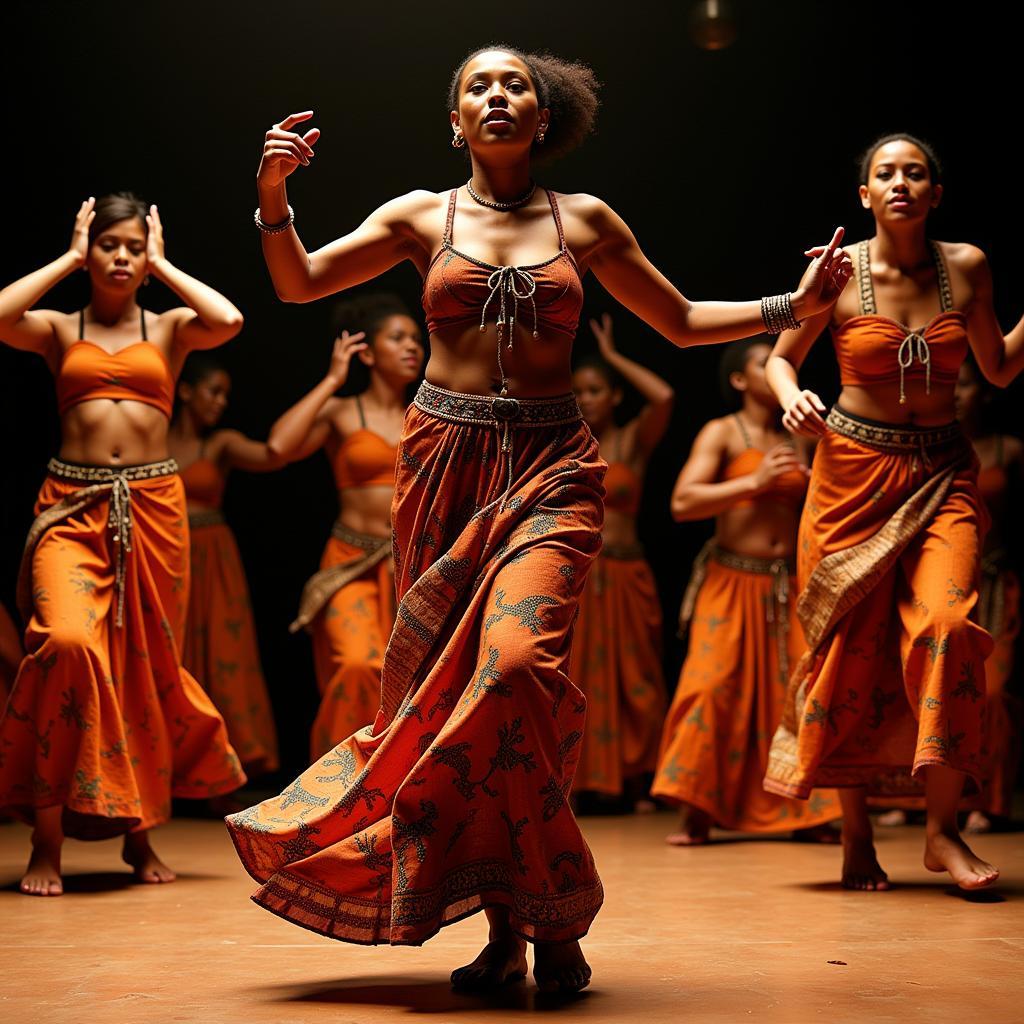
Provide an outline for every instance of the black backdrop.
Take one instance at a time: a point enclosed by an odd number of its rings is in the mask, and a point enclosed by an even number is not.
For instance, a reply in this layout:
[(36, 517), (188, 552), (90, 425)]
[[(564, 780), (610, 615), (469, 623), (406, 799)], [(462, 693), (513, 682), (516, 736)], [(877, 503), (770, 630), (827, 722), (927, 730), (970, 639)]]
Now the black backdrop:
[[(445, 189), (465, 179), (463, 160), (451, 150), (444, 98), (450, 70), (468, 49), (499, 39), (591, 62), (605, 86), (598, 132), (580, 151), (542, 171), (541, 181), (561, 191), (590, 191), (607, 200), (627, 219), (653, 261), (691, 297), (749, 298), (795, 286), (805, 245), (826, 240), (836, 222), (861, 238), (871, 226), (856, 200), (854, 155), (879, 132), (905, 129), (933, 140), (947, 164), (947, 196), (933, 229), (938, 236), (981, 244), (994, 264), (998, 313), (1007, 327), (1021, 314), (1019, 161), (1011, 156), (1021, 97), (1010, 7), (908, 3), (745, 1), (735, 5), (740, 33), (732, 48), (712, 53), (695, 48), (687, 33), (688, 3), (633, 2), (612, 7), (575, 2), (385, 4), (190, 2), (137, 4), (16, 2), (5, 7), (4, 238), (0, 248), (0, 281), (7, 282), (61, 254), (81, 198), (128, 187), (161, 206), (169, 259), (231, 296), (247, 317), (243, 333), (221, 351), (234, 373), (235, 393), (226, 422), (257, 436), (325, 371), (329, 352), (329, 302), (291, 307), (274, 299), (252, 223), (253, 179), (264, 130), (288, 111), (312, 107), (323, 133), (315, 166), (292, 177), (290, 195), (305, 244), (314, 247), (349, 229), (379, 203), (411, 188)], [(289, 770), (303, 766), (316, 693), (307, 638), (284, 631), (337, 509), (325, 460), (318, 457), (269, 477), (235, 475), (225, 502), (249, 571), (262, 650)], [(668, 377), (677, 388), (676, 422), (652, 465), (640, 521), (671, 625), (693, 553), (710, 530), (707, 524), (673, 526), (666, 500), (693, 436), (706, 419), (719, 413), (715, 349), (674, 350), (587, 280), (587, 315), (613, 310), (622, 348)], [(0, 492), (0, 595), (10, 607), (18, 557), (45, 462), (59, 444), (52, 383), (41, 359), (0, 347), (0, 437), (5, 442)], [(835, 394), (836, 376), (826, 342), (809, 359), (807, 378), (828, 398)], [(70, 310), (85, 302), (84, 278), (63, 281), (45, 303)], [(419, 277), (407, 264), (382, 281), (417, 304)], [(682, 653), (668, 628), (666, 662), (672, 679)], [(154, 284), (143, 301), (160, 310), (175, 300)], [(580, 348), (593, 344), (584, 328)]]

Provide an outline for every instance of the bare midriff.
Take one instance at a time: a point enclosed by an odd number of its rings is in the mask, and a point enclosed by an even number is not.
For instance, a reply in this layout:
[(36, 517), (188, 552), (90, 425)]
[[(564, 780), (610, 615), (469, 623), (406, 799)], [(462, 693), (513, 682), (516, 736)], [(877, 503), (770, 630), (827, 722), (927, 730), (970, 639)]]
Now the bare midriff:
[(166, 416), (152, 405), (135, 401), (97, 398), (81, 402), (68, 410), (61, 420), (62, 442), (59, 457), (65, 461), (87, 465), (110, 466), (129, 466), (161, 461), (169, 457), (167, 442), (169, 422)]
[(605, 547), (628, 548), (635, 547), (639, 543), (635, 519), (620, 510), (606, 508), (602, 533), (603, 543)]
[(340, 521), (344, 526), (356, 532), (372, 536), (389, 538), (391, 534), (391, 508), (394, 492), (393, 486), (383, 485), (369, 485), (358, 487), (347, 487), (339, 491)]
[(932, 381), (930, 394), (926, 394), (923, 382), (915, 380), (906, 383), (906, 402), (901, 404), (899, 398), (899, 383), (895, 380), (890, 382), (878, 383), (869, 386), (847, 385), (842, 388), (838, 401), (839, 406), (846, 412), (855, 416), (883, 423), (927, 427), (946, 425), (955, 419), (954, 383), (946, 384)]
[(760, 499), (752, 503), (720, 513), (716, 518), (715, 540), (719, 546), (737, 554), (766, 559), (787, 558), (793, 555), (796, 549), (797, 530), (799, 521), (799, 507), (790, 502)]

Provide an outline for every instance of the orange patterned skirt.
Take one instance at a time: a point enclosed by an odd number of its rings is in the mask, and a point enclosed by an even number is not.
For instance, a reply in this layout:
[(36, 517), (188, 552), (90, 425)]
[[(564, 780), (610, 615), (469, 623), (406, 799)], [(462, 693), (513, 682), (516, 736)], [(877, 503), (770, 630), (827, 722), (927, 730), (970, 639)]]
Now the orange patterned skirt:
[(586, 573), (601, 544), (604, 463), (572, 397), (517, 401), (460, 395), (424, 383), (407, 415), (400, 453), (393, 514), (398, 615), (384, 658), (381, 707), (374, 723), (339, 744), (304, 773), (282, 795), (226, 819), (244, 866), (262, 885), (253, 899), (271, 912), (326, 936), (358, 943), (422, 944), (443, 926), (492, 905), (508, 908), (513, 930), (530, 941), (565, 942), (585, 935), (602, 902), (602, 885), (568, 802), (583, 729), (586, 700), (566, 674), (571, 628)]
[(814, 785), (863, 786), (871, 796), (900, 797), (921, 792), (920, 769), (936, 763), (963, 772), (978, 790), (985, 775), (984, 724), (986, 684), (985, 662), (992, 649), (991, 635), (969, 618), (977, 602), (981, 542), (989, 520), (977, 486), (977, 460), (955, 423), (943, 428), (889, 427), (856, 419), (834, 409), (828, 419), (831, 429), (818, 446), (800, 529), (798, 555), (799, 617), (810, 649), (792, 676), (783, 717), (773, 743), (766, 785), (771, 791), (804, 798)]
[(765, 834), (812, 827), (841, 816), (835, 792), (817, 789), (807, 803), (764, 791), (763, 784), (771, 740), (781, 715), (786, 689), (786, 665), (796, 663), (804, 648), (791, 597), (790, 570), (785, 559), (769, 560), (738, 555), (711, 547), (689, 622), (689, 649), (665, 725), (652, 795), (676, 804), (690, 805), (708, 813), (720, 828)]
[(179, 651), (184, 631), (189, 578), (184, 490), (171, 461), (111, 473), (101, 467), (78, 467), (53, 460), (38, 497), (36, 519), (26, 552), (23, 594), (29, 594), (31, 608), (24, 659), (0, 725), (0, 807), (31, 824), (36, 809), (63, 805), (63, 832), (72, 838), (97, 839), (150, 828), (170, 818), (171, 797), (206, 798), (236, 789), (245, 779), (222, 719), (197, 682), (180, 666)]
[(191, 585), (182, 661), (185, 669), (201, 683), (227, 724), (230, 741), (250, 776), (273, 771), (278, 767), (278, 746), (273, 714), (261, 666), (248, 586), (235, 536), (219, 512), (201, 512), (190, 515), (191, 561)]
[(587, 720), (573, 789), (616, 794), (623, 792), (624, 780), (654, 770), (667, 700), (661, 663), (662, 627), (661, 609), (653, 575), (641, 552), (629, 551), (619, 553), (605, 548), (595, 563), (582, 594), (568, 673), (587, 698)]

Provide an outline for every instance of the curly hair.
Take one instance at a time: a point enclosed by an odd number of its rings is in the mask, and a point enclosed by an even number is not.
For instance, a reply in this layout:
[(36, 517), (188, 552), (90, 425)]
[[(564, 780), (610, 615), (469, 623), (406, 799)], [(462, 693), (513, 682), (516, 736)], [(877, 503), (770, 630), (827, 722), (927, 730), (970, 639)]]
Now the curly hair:
[(333, 308), (332, 323), (335, 338), (340, 337), (343, 331), (353, 334), (361, 331), (366, 333), (366, 343), (372, 346), (375, 335), (387, 319), (394, 315), (411, 316), (408, 306), (396, 294), (385, 292), (368, 292), (363, 294), (352, 296), (337, 303)]
[(904, 141), (918, 148), (925, 155), (932, 184), (941, 184), (943, 168), (935, 149), (929, 142), (909, 133), (889, 133), (876, 138), (861, 154), (858, 159), (859, 183), (863, 185), (867, 184), (870, 172), (871, 163), (879, 148), (891, 142)]
[(533, 53), (502, 43), (494, 43), (476, 49), (467, 55), (455, 69), (448, 89), (448, 111), (457, 111), (461, 77), (467, 64), (482, 53), (497, 51), (511, 54), (526, 65), (538, 95), (539, 106), (550, 110), (550, 121), (543, 145), (532, 144), (535, 156), (550, 158), (561, 156), (578, 147), (594, 130), (600, 101), (598, 95), (600, 84), (591, 68), (583, 63), (564, 60), (549, 53)]
[(89, 245), (112, 225), (126, 220), (139, 219), (144, 230), (148, 231), (146, 220), (149, 209), (147, 204), (132, 192), (122, 191), (106, 195), (97, 200), (94, 208), (95, 216), (89, 228)]

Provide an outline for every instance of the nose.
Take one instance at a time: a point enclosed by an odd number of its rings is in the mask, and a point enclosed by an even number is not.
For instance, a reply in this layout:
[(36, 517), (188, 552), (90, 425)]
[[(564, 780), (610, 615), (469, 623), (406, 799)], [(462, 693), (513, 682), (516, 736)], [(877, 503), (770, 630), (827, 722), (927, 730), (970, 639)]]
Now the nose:
[(126, 246), (122, 245), (115, 252), (115, 262), (119, 264), (127, 264), (129, 261), (129, 253)]
[(488, 97), (488, 106), (491, 108), (506, 108), (509, 104), (503, 87), (500, 83), (496, 82), (492, 86), (491, 91)]

